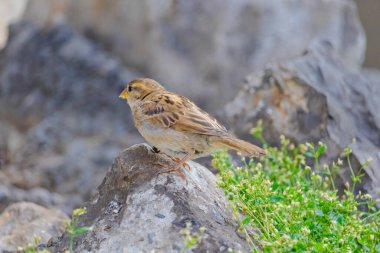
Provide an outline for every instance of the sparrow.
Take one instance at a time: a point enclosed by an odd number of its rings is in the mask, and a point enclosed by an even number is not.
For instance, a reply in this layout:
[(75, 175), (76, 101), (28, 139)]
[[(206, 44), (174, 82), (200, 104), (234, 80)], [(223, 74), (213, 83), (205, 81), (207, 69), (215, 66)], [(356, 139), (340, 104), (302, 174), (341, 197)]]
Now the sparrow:
[(239, 139), (231, 135), (216, 119), (200, 108), (187, 98), (167, 90), (155, 80), (147, 78), (141, 78), (130, 81), (118, 97), (127, 100), (132, 112), (135, 126), (144, 139), (152, 145), (154, 150), (158, 150), (163, 152), (173, 158), (179, 163), (171, 170), (178, 171), (182, 165), (187, 166), (186, 161), (209, 155), (215, 151), (225, 148), (235, 150), (245, 154), (251, 157), (258, 157), (266, 153), (263, 149), (248, 142)]

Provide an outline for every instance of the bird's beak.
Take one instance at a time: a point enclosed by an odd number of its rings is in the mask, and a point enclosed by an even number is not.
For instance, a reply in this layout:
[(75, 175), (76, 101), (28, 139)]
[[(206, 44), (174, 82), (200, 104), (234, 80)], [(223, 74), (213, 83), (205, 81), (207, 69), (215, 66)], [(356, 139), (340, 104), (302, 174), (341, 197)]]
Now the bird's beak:
[(121, 93), (119, 96), (119, 98), (126, 99), (128, 99), (129, 95), (128, 90), (127, 92), (127, 88), (125, 88)]

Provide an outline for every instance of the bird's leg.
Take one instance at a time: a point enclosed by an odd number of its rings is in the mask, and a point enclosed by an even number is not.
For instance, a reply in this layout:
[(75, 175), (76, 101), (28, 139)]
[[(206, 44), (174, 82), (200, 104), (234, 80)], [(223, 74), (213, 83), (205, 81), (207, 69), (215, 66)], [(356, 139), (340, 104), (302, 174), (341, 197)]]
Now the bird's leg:
[[(169, 169), (165, 169), (165, 170), (158, 172), (157, 176), (158, 175), (165, 173), (169, 173), (174, 172), (182, 179), (186, 181), (186, 178), (183, 172), (179, 169), (181, 167), (176, 165), (177, 166), (173, 168), (169, 167)], [(163, 164), (159, 162), (159, 163), (156, 164), (163, 167), (164, 167), (168, 168), (166, 166), (168, 165), (164, 164)], [(174, 161), (174, 158), (173, 159)]]
[[(187, 162), (186, 164), (186, 160), (187, 160), (194, 155), (195, 151), (193, 150), (192, 150), (183, 157), (182, 159), (177, 157), (173, 157), (168, 155), (173, 161), (177, 163), (173, 168), (170, 168), (161, 173), (166, 173), (175, 172), (181, 179), (186, 180), (185, 174), (180, 170), (181, 166), (183, 166), (187, 168), (187, 169), (191, 169), (190, 165)], [(159, 174), (161, 174), (160, 172)]]
[(194, 155), (195, 151), (193, 150), (191, 151), (185, 155), (182, 159), (178, 158), (174, 158), (177, 163), (179, 163), (171, 170), (175, 171), (177, 170), (182, 166), (187, 167), (185, 168), (190, 169), (190, 167), (188, 163), (186, 163), (186, 159), (187, 160), (192, 156)]
[(152, 152), (155, 153), (161, 153), (167, 156), (175, 162), (176, 162), (188, 169), (191, 169), (191, 167), (185, 162), (188, 158), (194, 154), (194, 152), (191, 152), (185, 155), (185, 157), (181, 159), (182, 158), (174, 157), (165, 153), (162, 153), (157, 147), (153, 146), (152, 147)]
[(181, 178), (185, 180), (186, 180), (186, 178), (184, 174), (180, 169), (181, 166), (188, 167), (186, 168), (190, 169), (190, 167), (186, 162), (190, 157), (194, 155), (195, 151), (191, 151), (185, 155), (182, 159), (173, 157), (173, 160), (177, 162), (177, 163), (174, 167), (167, 170), (165, 172), (169, 173), (172, 172), (176, 172), (177, 175)]
[(177, 162), (178, 163), (178, 167), (182, 166), (189, 170), (191, 169), (191, 168), (187, 162), (185, 162), (186, 160), (178, 158), (179, 157), (173, 157), (173, 161)]

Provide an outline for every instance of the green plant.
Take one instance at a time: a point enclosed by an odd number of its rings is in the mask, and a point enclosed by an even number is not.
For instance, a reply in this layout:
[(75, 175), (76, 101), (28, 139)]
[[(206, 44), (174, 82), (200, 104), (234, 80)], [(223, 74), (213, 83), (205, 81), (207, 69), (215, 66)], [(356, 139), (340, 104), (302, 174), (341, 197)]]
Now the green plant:
[(33, 242), (28, 244), (28, 246), (23, 249), (21, 249), (22, 252), (27, 253), (49, 253), (51, 252), (45, 249), (39, 249), (38, 245), (41, 240), (41, 237), (37, 236), (35, 236)]
[[(350, 150), (346, 149), (342, 157), (346, 159), (351, 172), (352, 188), (348, 183), (343, 196), (339, 196), (334, 183), (334, 176), (339, 170), (343, 162), (339, 159), (330, 165), (325, 164), (320, 166), (320, 157), (327, 150), (327, 146), (321, 142), (317, 145), (311, 144), (303, 144), (295, 146), (282, 136), (280, 148), (266, 147), (267, 154), (258, 162), (251, 160), (242, 167), (237, 167), (233, 165), (227, 152), (221, 151), (214, 154), (213, 164), (220, 172), (221, 180), (218, 185), (223, 188), (231, 203), (233, 210), (237, 213), (242, 214), (244, 218), (240, 220), (241, 227), (252, 247), (252, 251), (279, 252), (380, 252), (380, 213), (375, 207), (375, 203), (368, 194), (354, 194), (355, 184), (361, 180), (361, 175), (355, 176), (350, 161)], [(314, 171), (306, 162), (310, 156), (314, 162)], [(258, 228), (259, 234), (249, 233), (248, 227)], [(360, 172), (367, 162), (359, 168)], [(255, 130), (251, 133), (261, 133)]]
[(87, 212), (85, 208), (77, 208), (79, 209), (74, 209), (72, 213), (72, 217), (71, 221), (67, 222), (66, 231), (65, 231), (69, 236), (69, 243), (68, 248), (69, 246), (69, 252), (72, 253), (73, 251), (73, 246), (74, 238), (79, 235), (87, 232), (91, 231), (91, 227), (85, 227), (87, 226), (79, 227), (77, 225), (79, 217)]
[(186, 228), (181, 230), (180, 233), (181, 234), (183, 235), (183, 245), (184, 243), (186, 249), (190, 251), (195, 248), (197, 247), (197, 246), (202, 240), (207, 238), (209, 236), (205, 233), (206, 229), (205, 227), (200, 227), (199, 230), (194, 232), (192, 226), (190, 222), (189, 222), (187, 223), (186, 224)]

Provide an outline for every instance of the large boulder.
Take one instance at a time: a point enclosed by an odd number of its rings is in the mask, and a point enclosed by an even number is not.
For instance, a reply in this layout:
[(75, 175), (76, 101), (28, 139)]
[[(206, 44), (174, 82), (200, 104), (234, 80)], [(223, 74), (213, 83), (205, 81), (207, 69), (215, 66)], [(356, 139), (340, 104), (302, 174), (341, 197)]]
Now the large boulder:
[[(133, 126), (130, 111), (126, 103), (117, 98), (126, 82), (136, 77), (136, 73), (126, 68), (96, 45), (64, 24), (45, 29), (41, 29), (25, 22), (11, 26), (9, 42), (0, 57), (0, 184), (13, 190), (0, 189), (0, 208), (17, 200), (33, 201), (46, 206), (55, 206), (69, 212), (91, 194), (104, 176), (106, 168), (121, 149), (139, 141)], [(38, 188), (39, 196), (27, 192), (35, 192)], [(49, 191), (54, 192), (55, 197), (49, 197)], [(15, 191), (20, 194), (8, 194)]]
[[(133, 252), (184, 252), (185, 248), (181, 231), (186, 228), (186, 224), (190, 222), (192, 231), (201, 233), (200, 228), (205, 227), (204, 237), (193, 250), (193, 252), (226, 252), (230, 249), (248, 252), (250, 247), (243, 236), (239, 235), (237, 224), (221, 189), (216, 188), (216, 177), (204, 167), (194, 162), (189, 162), (190, 169), (183, 170), (186, 180), (173, 172), (169, 173), (164, 171), (177, 164), (173, 160), (164, 154), (156, 154), (152, 152), (150, 147), (146, 145), (136, 145), (121, 153), (115, 160), (95, 195), (85, 205), (88, 211), (81, 219), (79, 225), (92, 226), (92, 231), (81, 236), (75, 240), (74, 245), (75, 252), (112, 252), (116, 253)], [(49, 241), (48, 247), (53, 252), (63, 252), (67, 246), (67, 234)]]
[[(246, 81), (236, 98), (224, 108), (224, 119), (234, 126), (234, 131), (239, 135), (249, 138), (248, 134), (251, 128), (255, 126), (259, 119), (263, 120), (264, 138), (273, 144), (278, 144), (280, 134), (284, 134), (295, 142), (302, 143), (307, 141), (314, 142), (323, 141), (328, 144), (327, 157), (330, 161), (336, 159), (342, 152), (345, 147), (351, 147), (353, 151), (353, 166), (358, 169), (359, 163), (363, 163), (369, 159), (374, 159), (364, 169), (367, 174), (363, 179), (363, 184), (359, 186), (370, 192), (377, 198), (380, 193), (380, 115), (378, 111), (380, 107), (380, 97), (379, 80), (374, 82), (379, 75), (374, 72), (363, 74), (344, 63), (328, 42), (315, 45), (302, 56), (290, 61), (269, 65), (264, 69), (247, 76)], [(349, 171), (345, 169), (342, 173), (342, 183), (349, 180), (350, 176)]]
[(2, 0), (0, 6), (0, 49), (4, 47), (7, 41), (8, 37), (8, 27), (11, 23), (15, 22), (21, 18), (22, 18), (25, 8), (27, 4), (27, 0)]
[[(316, 0), (312, 1), (296, 0), (246, 0), (234, 1), (204, 0), (154, 1), (149, 0), (135, 1), (116, 0), (111, 2), (102, 0), (98, 1), (56, 0), (30, 0), (24, 18), (43, 25), (50, 25), (55, 22), (64, 20), (79, 29), (102, 40), (110, 50), (121, 57), (130, 66), (134, 66), (177, 91), (192, 97), (202, 104), (210, 107), (222, 104), (223, 99), (232, 99), (242, 77), (256, 68), (260, 68), (266, 63), (295, 57), (302, 53), (312, 41), (329, 40), (343, 60), (355, 67), (360, 66), (364, 59), (365, 47), (365, 36), (358, 17), (355, 4), (352, 0)], [(222, 99), (209, 99), (211, 95)]]
[(59, 235), (64, 232), (66, 225), (65, 223), (70, 219), (65, 214), (58, 210), (52, 209), (48, 209), (33, 203), (22, 202), (11, 205), (2, 212), (0, 216), (0, 252), (15, 252), (20, 248), (25, 248), (28, 244), (33, 242), (35, 237), (40, 237), (41, 239), (40, 244), (46, 244), (51, 237)]

